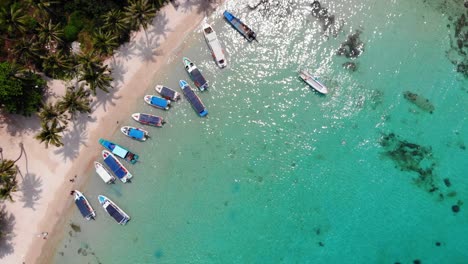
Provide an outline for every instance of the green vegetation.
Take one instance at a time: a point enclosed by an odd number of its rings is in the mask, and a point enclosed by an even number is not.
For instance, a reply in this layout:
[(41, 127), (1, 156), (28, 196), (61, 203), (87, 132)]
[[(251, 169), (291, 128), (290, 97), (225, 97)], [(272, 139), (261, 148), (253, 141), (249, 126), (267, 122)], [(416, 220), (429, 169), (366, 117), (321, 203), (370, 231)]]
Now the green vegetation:
[[(42, 130), (35, 137), (46, 145), (63, 146), (61, 133), (66, 130), (67, 120), (73, 119), (79, 113), (91, 113), (90, 96), (95, 95), (98, 89), (107, 92), (112, 88), (111, 69), (102, 62), (111, 55), (118, 46), (129, 40), (131, 31), (143, 27), (146, 33), (147, 26), (154, 18), (157, 10), (164, 4), (165, 0), (108, 0), (104, 1), (86, 0), (70, 0), (66, 1), (48, 0), (7, 0), (0, 2), (0, 69), (0, 112), (15, 113), (28, 116), (37, 112), (42, 122)], [(66, 95), (54, 104), (44, 104), (44, 93), (47, 88), (46, 83), (41, 76), (57, 79), (78, 81), (72, 88), (68, 88)], [(75, 40), (79, 42), (80, 51), (72, 50), (72, 44)]]

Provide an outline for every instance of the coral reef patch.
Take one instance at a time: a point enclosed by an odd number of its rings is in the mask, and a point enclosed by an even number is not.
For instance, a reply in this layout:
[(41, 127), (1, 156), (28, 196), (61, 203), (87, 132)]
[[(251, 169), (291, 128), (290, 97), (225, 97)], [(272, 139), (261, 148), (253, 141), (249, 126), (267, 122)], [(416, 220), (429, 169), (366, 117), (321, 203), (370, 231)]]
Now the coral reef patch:
[(343, 42), (337, 52), (337, 55), (342, 56), (346, 56), (346, 58), (356, 58), (360, 56), (364, 50), (364, 44), (360, 39), (360, 34), (363, 32), (360, 30), (356, 30), (355, 32), (350, 34), (345, 42)]
[(434, 105), (427, 99), (415, 93), (413, 93), (409, 91), (405, 91), (403, 95), (404, 95), (404, 98), (415, 105), (422, 110), (426, 112), (433, 113), (435, 109)]
[(330, 14), (327, 9), (322, 7), (320, 2), (316, 0), (311, 4), (312, 10), (312, 16), (316, 17), (319, 21), (320, 22), (322, 27), (322, 31), (327, 34), (332, 34), (335, 38), (341, 29), (344, 23), (341, 21), (342, 22), (337, 22), (335, 16), (335, 15)]

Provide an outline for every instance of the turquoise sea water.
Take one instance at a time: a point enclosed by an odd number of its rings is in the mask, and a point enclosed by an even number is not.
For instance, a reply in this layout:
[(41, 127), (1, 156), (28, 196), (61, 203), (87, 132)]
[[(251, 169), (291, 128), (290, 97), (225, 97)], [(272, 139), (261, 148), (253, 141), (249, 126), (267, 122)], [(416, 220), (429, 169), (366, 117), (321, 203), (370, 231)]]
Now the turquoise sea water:
[[(228, 2), (209, 18), (226, 50), (229, 67), (220, 71), (213, 62), (199, 30), (188, 36), (168, 67), (154, 77), (154, 84), (161, 83), (177, 89), (178, 79), (188, 79), (181, 62), (182, 56), (188, 56), (197, 64), (211, 84), (210, 91), (199, 94), (210, 112), (208, 118), (199, 118), (184, 98), (168, 112), (151, 109), (142, 103), (134, 110), (165, 116), (168, 122), (164, 128), (148, 128), (153, 138), (146, 143), (134, 142), (117, 132), (111, 139), (140, 153), (141, 163), (129, 167), (135, 177), (131, 184), (106, 185), (93, 173), (84, 192), (99, 214), (96, 221), (85, 222), (76, 210), (70, 220), (82, 228), (78, 233), (69, 227), (56, 253), (54, 263), (396, 263), (413, 263), (414, 259), (426, 263), (468, 263), (468, 211), (462, 203), (468, 201), (468, 124), (468, 83), (448, 59), (454, 20), (463, 11), (460, 0), (444, 5), (430, 1), (388, 1), (354, 0), (321, 2), (336, 17), (337, 32), (324, 33), (319, 20), (311, 15), (310, 1), (280, 1), (262, 5), (253, 12), (246, 7), (247, 2), (236, 0)], [(224, 7), (230, 10), (258, 32), (259, 42), (248, 43), (221, 18)], [(120, 226), (104, 213), (97, 203), (97, 194), (105, 194), (122, 207), (132, 218), (128, 225)], [(339, 47), (354, 30), (360, 30), (364, 49), (362, 55), (353, 60), (335, 55)], [(298, 78), (297, 71), (304, 68), (319, 76), (331, 91), (326, 97), (315, 93)], [(410, 148), (412, 155), (391, 157), (385, 153), (394, 149), (381, 146), (382, 139), (393, 132), (401, 144), (418, 144), (420, 148)], [(404, 99), (404, 91), (416, 93), (427, 99), (436, 107), (432, 115)], [(422, 170), (403, 166), (414, 161), (426, 172), (423, 182), (416, 181)], [(358, 68), (354, 73), (341, 66), (346, 61), (357, 62)], [(430, 149), (421, 160), (416, 160), (421, 150)], [(460, 205), (459, 213), (452, 212), (452, 205)], [(130, 118), (123, 123), (133, 124)], [(450, 188), (444, 181), (450, 179)]]

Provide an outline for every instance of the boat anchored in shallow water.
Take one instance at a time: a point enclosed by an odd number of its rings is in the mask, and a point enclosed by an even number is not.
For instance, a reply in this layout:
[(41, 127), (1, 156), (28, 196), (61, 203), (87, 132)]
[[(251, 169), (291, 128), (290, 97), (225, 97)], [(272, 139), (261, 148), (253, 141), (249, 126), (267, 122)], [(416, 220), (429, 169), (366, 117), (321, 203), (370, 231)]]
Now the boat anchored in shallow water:
[(122, 127), (121, 128), (121, 132), (125, 135), (133, 139), (140, 141), (146, 141), (149, 136), (147, 131), (139, 128), (128, 126), (124, 126)]
[(211, 51), (211, 53), (218, 67), (223, 68), (227, 66), (227, 62), (222, 48), (220, 43), (215, 32), (211, 26), (211, 25), (205, 22), (203, 26), (203, 33), (206, 41)]
[(250, 42), (254, 40), (256, 40), (256, 33), (252, 30), (245, 24), (239, 19), (229, 12), (228, 11), (224, 11), (223, 15), (228, 22), (240, 33)]
[(94, 163), (96, 172), (106, 184), (110, 184), (115, 182), (115, 177), (108, 171), (105, 168), (101, 163), (95, 161)]
[(104, 160), (104, 162), (114, 174), (118, 179), (125, 183), (130, 181), (130, 180), (133, 176), (120, 162), (113, 154), (106, 150), (102, 150), (102, 156)]
[(88, 220), (94, 219), (96, 215), (94, 210), (87, 199), (86, 198), (82, 193), (76, 190), (72, 191), (72, 193), (74, 196), (75, 203), (77, 206), (80, 212), (85, 219)]
[(328, 88), (318, 80), (318, 78), (311, 75), (311, 74), (304, 70), (301, 70), (299, 74), (300, 78), (313, 88), (320, 93), (325, 94), (329, 93), (328, 92)]
[(122, 225), (124, 225), (130, 220), (130, 216), (127, 214), (111, 200), (105, 196), (103, 195), (98, 195), (98, 200), (101, 205), (108, 214), (118, 223)]
[(178, 101), (181, 97), (179, 93), (173, 90), (172, 89), (162, 85), (156, 85), (155, 88), (156, 92), (157, 92), (164, 98), (168, 100), (174, 101)]
[(99, 138), (99, 143), (104, 147), (110, 151), (116, 156), (119, 157), (132, 164), (134, 164), (138, 161), (139, 155), (135, 154), (121, 146), (117, 144), (107, 140), (101, 138), (100, 140)]
[(154, 107), (165, 110), (169, 110), (170, 106), (170, 100), (165, 99), (154, 95), (145, 95), (144, 97), (144, 101), (148, 104)]
[(132, 113), (132, 118), (136, 121), (142, 124), (158, 127), (161, 127), (166, 123), (162, 117), (157, 116), (149, 114), (141, 113), (134, 113), (133, 115)]
[(184, 57), (183, 60), (184, 66), (191, 79), (194, 83), (195, 85), (200, 91), (204, 91), (208, 88), (208, 84), (206, 80), (198, 69), (193, 62), (192, 62), (186, 57)]
[(179, 84), (185, 96), (199, 116), (204, 117), (209, 113), (206, 109), (206, 108), (200, 99), (191, 88), (186, 81), (182, 80), (180, 80)]

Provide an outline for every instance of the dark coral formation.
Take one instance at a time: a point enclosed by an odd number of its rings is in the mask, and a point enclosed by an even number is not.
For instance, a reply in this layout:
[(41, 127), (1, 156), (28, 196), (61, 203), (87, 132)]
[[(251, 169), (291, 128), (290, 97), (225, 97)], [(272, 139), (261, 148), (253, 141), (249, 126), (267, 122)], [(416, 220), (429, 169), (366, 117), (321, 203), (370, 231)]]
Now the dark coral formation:
[(354, 72), (356, 71), (358, 67), (357, 63), (351, 62), (346, 62), (341, 65), (346, 69), (351, 70), (349, 71)]
[[(453, 23), (454, 29), (454, 33), (451, 37), (451, 50), (447, 53), (450, 60), (456, 67), (457, 72), (461, 73), (466, 77), (468, 77), (468, 25), (466, 14), (463, 14), (459, 17)], [(453, 21), (453, 19), (449, 18), (450, 21)], [(450, 25), (447, 26), (450, 27)]]
[(409, 92), (411, 91), (408, 91), (404, 92), (404, 98), (410, 102), (414, 104), (422, 110), (423, 110), (432, 114), (435, 109), (434, 105), (427, 99), (415, 93)]
[(322, 7), (319, 1), (316, 0), (311, 4), (312, 8), (312, 16), (313, 16), (319, 19), (320, 23), (321, 23), (323, 32), (330, 33), (334, 36), (336, 37), (338, 33), (341, 29), (342, 25), (336, 21), (335, 15), (330, 14), (328, 13), (328, 9)]
[(360, 39), (360, 34), (363, 32), (359, 30), (356, 30), (356, 32), (349, 35), (346, 41), (342, 43), (340, 47), (337, 52), (337, 55), (342, 56), (346, 56), (346, 58), (356, 58), (361, 55), (364, 49), (364, 44)]

